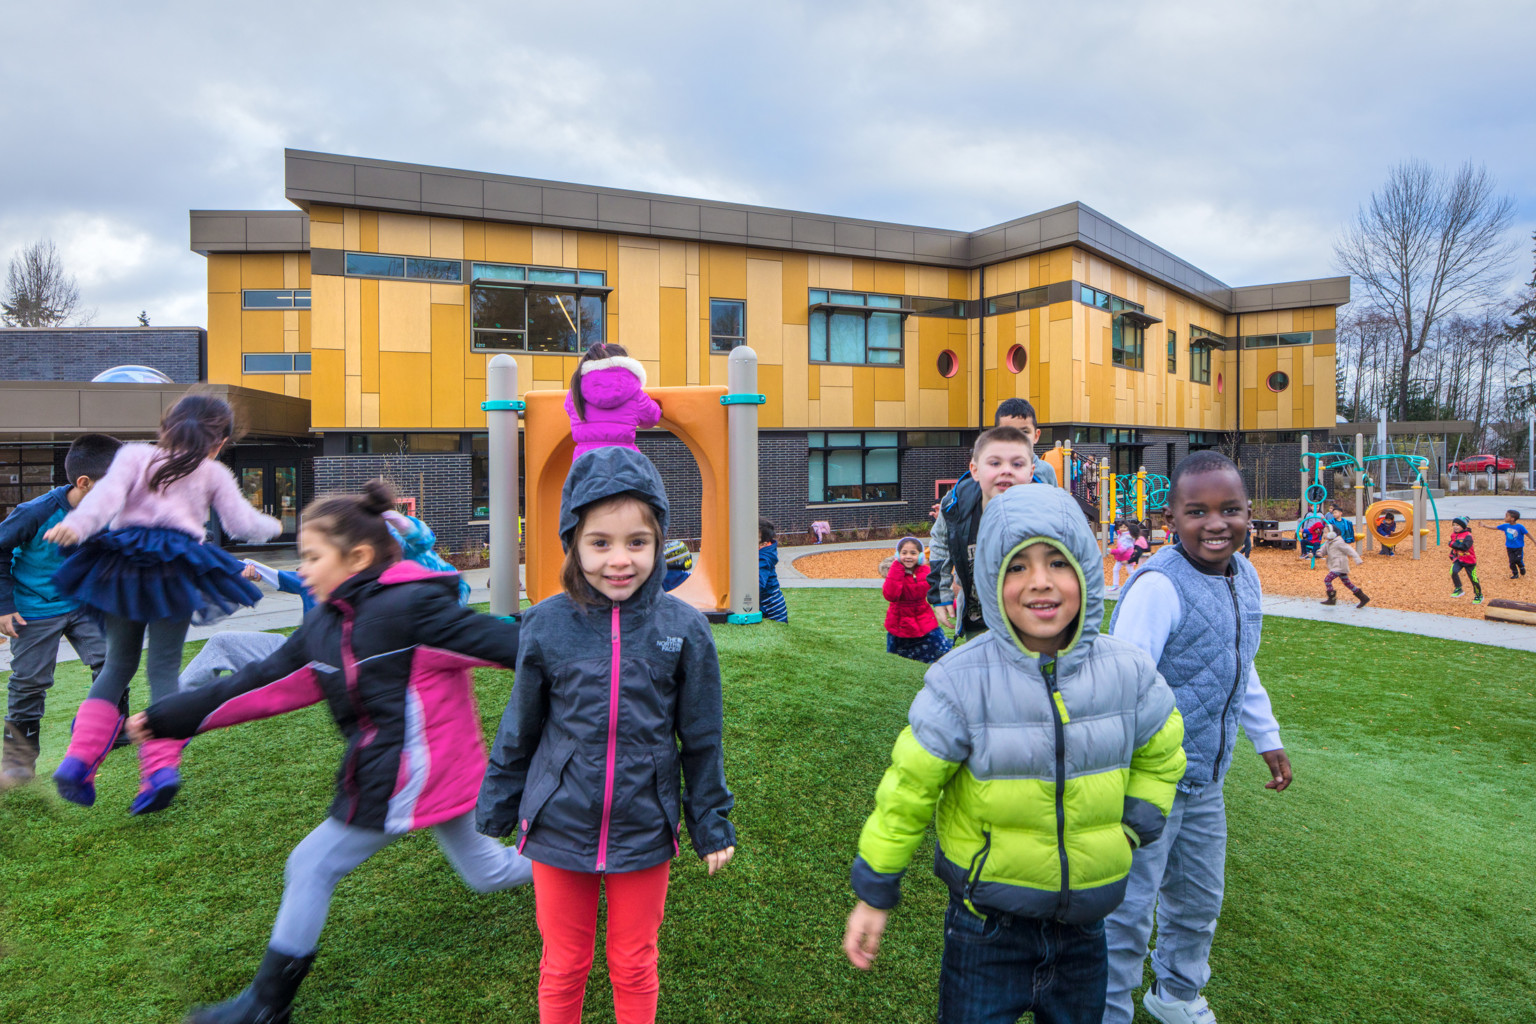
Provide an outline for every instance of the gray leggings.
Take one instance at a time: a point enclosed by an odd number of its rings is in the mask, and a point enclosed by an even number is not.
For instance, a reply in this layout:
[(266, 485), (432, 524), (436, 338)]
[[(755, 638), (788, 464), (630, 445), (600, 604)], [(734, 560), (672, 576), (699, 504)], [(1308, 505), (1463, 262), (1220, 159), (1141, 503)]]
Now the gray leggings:
[[(374, 854), (401, 838), (400, 834), (351, 826), (328, 817), (293, 850), (286, 863), (284, 892), (269, 944), (274, 951), (297, 958), (314, 952), (325, 923), (334, 890), (340, 880)], [(475, 892), (488, 893), (525, 884), (532, 880), (532, 864), (514, 848), (475, 831), (472, 811), (433, 827), (434, 837), (455, 871)]]
[(130, 681), (138, 669), (147, 632), (148, 644), (146, 668), (152, 702), (177, 692), (183, 645), (190, 624), (189, 620), (161, 619), (147, 623), (130, 620), (107, 614), (104, 623), (106, 650), (105, 664), (91, 687), (89, 697), (116, 704), (126, 692)]
[(221, 675), (237, 672), (245, 666), (265, 659), (283, 646), (288, 638), (277, 633), (232, 631), (217, 633), (208, 638), (203, 648), (179, 675), (179, 688), (184, 691), (199, 688), (217, 680)]

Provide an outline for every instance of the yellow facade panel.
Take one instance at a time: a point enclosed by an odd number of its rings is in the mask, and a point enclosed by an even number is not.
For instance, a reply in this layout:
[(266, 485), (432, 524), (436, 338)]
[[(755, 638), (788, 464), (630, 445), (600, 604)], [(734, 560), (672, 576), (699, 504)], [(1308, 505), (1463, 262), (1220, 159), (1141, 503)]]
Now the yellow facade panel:
[(341, 223), (321, 223), (314, 221), (312, 216), (310, 227), (310, 241), (312, 249), (344, 249), (343, 230)]
[(709, 378), (703, 383), (713, 386), (725, 386), (728, 382), (728, 373), (727, 356), (711, 354), (708, 358), (708, 366)]
[[(685, 385), (696, 386), (700, 380), (702, 360), (701, 347), (703, 338), (707, 338), (707, 326), (702, 322), (699, 310), (702, 301), (699, 277), (696, 273), (688, 273), (685, 278)], [(688, 252), (693, 252), (697, 247), (690, 244)], [(690, 258), (696, 264), (696, 259)]]
[(947, 389), (923, 388), (919, 390), (919, 404), (920, 422), (916, 425), (924, 429), (945, 429), (950, 426), (949, 413), (949, 393)]
[(241, 287), (245, 289), (279, 289), (283, 287), (283, 254), (246, 254), (240, 257), (241, 277)]
[(360, 426), (367, 428), (377, 428), (381, 425), (380, 396), (377, 392), (362, 391), (360, 398)]
[(902, 368), (886, 367), (876, 367), (871, 370), (873, 375), (874, 397), (876, 402), (900, 402), (905, 400), (905, 372)]
[[(810, 367), (804, 359), (793, 359), (782, 365), (782, 401), (781, 426), (787, 428), (803, 428), (807, 426), (806, 411), (809, 398), (809, 381)], [(786, 325), (786, 336), (792, 331), (805, 329)], [(793, 343), (786, 337), (786, 346)]]
[(213, 254), (208, 257), (208, 289), (210, 293), (240, 293), (242, 286), (241, 256), (237, 255), (223, 254)]
[(365, 252), (379, 252), (379, 214), (375, 211), (365, 210), (360, 213), (358, 224), (358, 248)]
[(724, 245), (709, 245), (707, 252), (710, 298), (747, 300), (747, 259), (746, 250), (740, 247)]
[(362, 427), (360, 377), (348, 375), (345, 378), (345, 427)]
[(442, 283), (431, 283), (429, 287), (430, 302), (434, 304), (446, 304), (461, 305), (465, 303), (468, 287), (460, 284)]
[(854, 421), (857, 425), (873, 422), (875, 395), (875, 371), (873, 367), (861, 366), (853, 368), (853, 399)]
[(485, 223), (478, 221), (467, 221), (463, 223), (464, 239), (464, 258), (468, 260), (485, 260)]
[(766, 402), (760, 407), (759, 420), (759, 427), (774, 429), (783, 427), (784, 399), (783, 386), (784, 368), (780, 365), (763, 365), (759, 367), (758, 384), (759, 392), (766, 397)]
[(345, 346), (345, 279), (337, 276), (314, 275), (311, 282), (312, 308), (310, 314), (311, 350), (330, 349), (342, 350)]
[[(378, 355), (380, 348), (379, 325), (379, 280), (363, 279), (356, 282), (359, 295), (359, 373), (362, 379), (363, 392), (376, 392), (378, 388)], [(349, 290), (353, 283), (350, 279), (348, 283)]]
[(342, 224), (343, 214), (342, 208), (326, 205), (314, 204), (309, 209), (308, 214), (312, 228), (315, 223)]
[(433, 217), (429, 219), (430, 242), (430, 255), (437, 258), (452, 259), (465, 259), (465, 239), (464, 222), (454, 218)]
[(561, 229), (536, 227), (532, 231), (532, 262), (541, 265), (558, 267), (562, 265), (564, 260), (564, 237)]
[(659, 277), (661, 287), (685, 288), (687, 275), (687, 243), (679, 241), (661, 240), (659, 244)]
[[(608, 239), (606, 235), (589, 232), (577, 232), (576, 245), (576, 266), (587, 270), (606, 271), (610, 269), (608, 261)], [(684, 243), (672, 243), (679, 246)]]
[(660, 287), (659, 292), (659, 357), (660, 373), (656, 384), (665, 387), (686, 386), (687, 382), (688, 323), (687, 292), (684, 287)]
[(823, 256), (811, 258), (811, 266), (815, 268), (816, 281), (810, 287), (839, 290), (851, 290), (853, 286), (853, 262), (850, 258)]
[(641, 249), (619, 246), (616, 289), (620, 311), (620, 336), (615, 340), (626, 348), (632, 357), (642, 360), (656, 360), (660, 358), (660, 325), (659, 252), (655, 249)]
[(213, 383), (238, 384), (241, 375), (242, 329), (241, 297), (238, 291), (231, 293), (218, 293), (208, 295), (208, 380)]
[[(382, 352), (403, 352), (426, 353), (431, 351), (431, 286), (423, 283), (404, 281), (379, 281), (379, 347)], [(387, 402), (384, 413), (387, 418), (389, 413)]]
[(876, 401), (874, 405), (874, 426), (883, 429), (899, 429), (906, 426), (906, 403), (901, 401)]
[(784, 324), (808, 324), (808, 259), (805, 255), (785, 253), (781, 265), (781, 280), (782, 320)]
[(820, 391), (822, 366), (818, 364), (808, 364), (808, 400), (820, 401)]
[(906, 273), (904, 264), (880, 261), (873, 265), (873, 291), (888, 294), (905, 294)]
[(821, 425), (825, 427), (851, 428), (857, 424), (854, 411), (854, 389), (850, 386), (829, 387), (823, 383), (821, 390)]
[[(487, 425), (486, 414), (479, 403), (486, 400), (485, 380), (481, 379), (467, 379), (462, 382), (464, 417), (464, 428), (471, 430), (484, 430)], [(519, 378), (519, 390), (525, 393), (526, 382)]]
[(953, 427), (967, 427), (970, 423), (971, 395), (964, 381), (958, 374), (956, 378), (951, 379), (948, 391), (948, 426)]
[(241, 314), (241, 351), (246, 352), (283, 352), (283, 315), (280, 311), (264, 310), (243, 310)]
[(822, 364), (820, 368), (820, 382), (822, 387), (852, 387), (854, 382), (853, 373), (854, 367), (844, 364)]
[(344, 353), (336, 349), (317, 349), (312, 352), (311, 385), (311, 426), (320, 429), (340, 428), (345, 426), (345, 394)]
[(348, 208), (343, 210), (342, 230), (343, 234), (343, 248), (350, 250), (359, 250), (361, 246), (361, 223), (363, 211)]
[(519, 264), (534, 263), (533, 254), (532, 227), (517, 225), (485, 223), (485, 257), (486, 261)]
[[(425, 216), (397, 213), (381, 212), (377, 214), (378, 220), (378, 244), (380, 252), (425, 257), (431, 256), (432, 239), (431, 218)], [(389, 414), (386, 406), (382, 413), (386, 418)]]
[(308, 256), (301, 257), (298, 253), (290, 253), (283, 256), (284, 288), (296, 288), (300, 287), (299, 267), (301, 259), (307, 263)]
[(783, 360), (783, 325), (780, 314), (783, 306), (782, 285), (782, 266), (779, 261), (750, 258), (746, 260), (746, 330), (747, 344), (753, 348), (761, 364), (781, 364)]
[(433, 425), (431, 412), (434, 393), (432, 382), (432, 356), (428, 353), (385, 351), (380, 353), (380, 426), (387, 428), (428, 428)]
[(346, 373), (350, 376), (359, 376), (361, 372), (361, 280), (350, 277), (344, 281), (345, 315), (344, 333), (346, 360)]
[(462, 383), (464, 376), (464, 307), (460, 305), (433, 303), (430, 308), (431, 330), (431, 422), (434, 427), (460, 428), (464, 418)]

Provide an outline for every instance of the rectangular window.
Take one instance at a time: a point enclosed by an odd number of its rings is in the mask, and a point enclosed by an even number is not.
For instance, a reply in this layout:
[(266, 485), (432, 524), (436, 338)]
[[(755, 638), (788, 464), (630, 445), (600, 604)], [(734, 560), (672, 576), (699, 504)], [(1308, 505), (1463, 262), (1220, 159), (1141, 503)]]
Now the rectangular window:
[(400, 256), (392, 256), (363, 253), (347, 252), (345, 259), (345, 274), (350, 275), (390, 277), (405, 277), (405, 258)]
[(1242, 348), (1259, 348), (1288, 346), (1313, 343), (1313, 332), (1291, 332), (1287, 333), (1250, 336), (1242, 337)]
[(867, 432), (813, 432), (808, 435), (809, 460), (808, 497), (811, 504), (850, 502), (879, 502), (900, 500), (900, 484), (898, 434), (893, 431), (871, 431)]
[(411, 257), (406, 260), (406, 278), (440, 281), (461, 281), (463, 270), (462, 262), (457, 260), (432, 259)]
[(903, 353), (902, 338), (905, 314), (901, 312), (883, 312), (866, 307), (858, 310), (815, 310), (810, 317), (810, 361), (817, 362), (902, 366)]
[(1189, 349), (1190, 357), (1190, 378), (1193, 382), (1207, 385), (1211, 383), (1211, 356), (1212, 348), (1200, 340), (1192, 341)]
[(959, 431), (908, 431), (906, 437), (906, 443), (908, 447), (959, 447), (961, 443), (961, 436)]
[(710, 351), (719, 354), (729, 353), (734, 348), (745, 343), (745, 302), (737, 300), (710, 299)]
[(244, 353), (242, 357), (242, 372), (248, 374), (270, 374), (311, 373), (311, 355), (307, 353)]
[(242, 292), (242, 309), (310, 309), (310, 289), (287, 289), (275, 290), (247, 289)]
[(966, 313), (964, 300), (921, 297), (908, 297), (908, 305), (914, 310), (914, 315), (953, 318), (965, 318)]
[(1141, 325), (1133, 323), (1121, 316), (1113, 316), (1112, 321), (1112, 364), (1135, 370), (1143, 370), (1144, 329)]
[(472, 349), (476, 351), (522, 351), (573, 354), (605, 338), (605, 298), (600, 295), (585, 295), (574, 292), (476, 283), (470, 289)]
[(1169, 329), (1167, 333), (1166, 362), (1167, 368), (1167, 372), (1177, 374), (1177, 335), (1175, 330)]
[(529, 351), (552, 353), (574, 353), (580, 351), (579, 312), (578, 295), (551, 291), (529, 291), (527, 295), (527, 347)]

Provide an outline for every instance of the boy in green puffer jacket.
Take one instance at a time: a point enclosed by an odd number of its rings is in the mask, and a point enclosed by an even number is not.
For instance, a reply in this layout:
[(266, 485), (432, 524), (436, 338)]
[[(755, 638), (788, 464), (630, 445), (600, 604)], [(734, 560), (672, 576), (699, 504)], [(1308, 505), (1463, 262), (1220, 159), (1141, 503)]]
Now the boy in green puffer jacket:
[(939, 997), (940, 1024), (1014, 1019), (1031, 1010), (1039, 1024), (1098, 1024), (1104, 1010), (1107, 969), (1103, 919), (1121, 901), (1135, 848), (1158, 839), (1184, 769), (1182, 721), (1171, 693), (1147, 653), (1099, 633), (1103, 615), (1103, 563), (1085, 518), (1066, 491), (1039, 485), (1011, 488), (989, 503), (981, 522), (974, 564), (988, 632), (946, 656), (929, 669), (877, 792), (875, 810), (863, 828), (851, 880), (860, 902), (850, 916), (843, 948), (856, 967), (871, 966), (890, 910), (899, 900), (900, 880), (936, 811), (935, 871), (950, 889)]

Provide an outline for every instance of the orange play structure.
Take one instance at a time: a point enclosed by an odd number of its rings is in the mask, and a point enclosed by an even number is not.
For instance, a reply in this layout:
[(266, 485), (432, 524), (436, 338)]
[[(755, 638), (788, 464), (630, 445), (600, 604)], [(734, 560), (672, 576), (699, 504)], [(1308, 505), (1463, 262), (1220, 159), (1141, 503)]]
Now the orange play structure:
[[(1378, 542), (1390, 548), (1410, 538), (1415, 525), (1412, 505), (1407, 501), (1391, 499), (1375, 502), (1367, 508), (1365, 516), (1365, 525)], [(1377, 527), (1377, 522), (1380, 515), (1388, 510), (1394, 512), (1397, 518), (1396, 529), (1390, 534), (1381, 532)], [(1428, 530), (1424, 528), (1423, 533), (1428, 534)]]
[[(677, 436), (689, 449), (698, 465), (702, 487), (700, 551), (689, 579), (670, 593), (705, 612), (728, 611), (730, 590), (727, 408), (720, 401), (728, 392), (725, 387), (662, 387), (645, 389), (663, 410), (660, 426)], [(526, 488), (526, 591), (530, 602), (536, 602), (561, 591), (560, 577), (564, 556), (559, 535), (561, 491), (570, 469), (575, 445), (564, 403), (566, 391), (545, 390), (525, 393), (524, 429)]]

